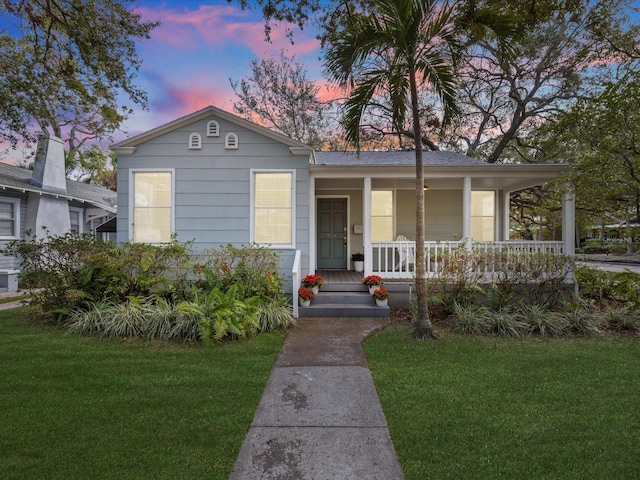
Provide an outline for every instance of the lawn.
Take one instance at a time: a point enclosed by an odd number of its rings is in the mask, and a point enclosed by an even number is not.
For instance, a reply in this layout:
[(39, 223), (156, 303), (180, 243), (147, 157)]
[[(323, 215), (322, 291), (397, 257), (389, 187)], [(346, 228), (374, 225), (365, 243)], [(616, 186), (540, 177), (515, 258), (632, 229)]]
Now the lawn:
[(424, 343), (410, 340), (402, 326), (392, 326), (366, 342), (365, 349), (397, 452), (407, 480), (442, 479), (640, 479), (640, 338), (620, 337), (601, 339), (507, 339), (468, 337), (447, 334), (441, 341)]
[(25, 309), (0, 312), (0, 479), (160, 479), (191, 478), (228, 479), (283, 340), (282, 333), (264, 334), (246, 341), (215, 346), (170, 345), (132, 341), (118, 342), (68, 336), (53, 328), (29, 324)]

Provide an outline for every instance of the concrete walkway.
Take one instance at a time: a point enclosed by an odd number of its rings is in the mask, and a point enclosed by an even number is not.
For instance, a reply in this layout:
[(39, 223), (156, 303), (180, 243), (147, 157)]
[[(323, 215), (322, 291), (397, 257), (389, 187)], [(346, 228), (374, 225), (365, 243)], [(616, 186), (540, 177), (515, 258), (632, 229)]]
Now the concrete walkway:
[(397, 480), (404, 478), (391, 441), (386, 422), (365, 358), (361, 343), (368, 337), (388, 323), (388, 319), (358, 318), (304, 318), (299, 320), (297, 328), (290, 331), (266, 387), (249, 432), (243, 444), (230, 480), (326, 480), (330, 479), (351, 480)]

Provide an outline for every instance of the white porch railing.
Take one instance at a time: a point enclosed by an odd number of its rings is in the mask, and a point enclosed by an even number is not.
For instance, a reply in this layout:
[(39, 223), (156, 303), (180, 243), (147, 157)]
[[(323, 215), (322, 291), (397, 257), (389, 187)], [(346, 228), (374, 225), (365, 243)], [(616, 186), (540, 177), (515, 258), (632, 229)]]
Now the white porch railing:
[(297, 319), (299, 317), (298, 306), (298, 290), (301, 280), (301, 250), (296, 250), (293, 263), (292, 270), (292, 295), (293, 317)]
[[(562, 271), (566, 264), (560, 259), (564, 254), (564, 243), (560, 241), (502, 241), (500, 242), (470, 242), (470, 250), (484, 254), (489, 259), (478, 266), (482, 273), (490, 277), (499, 273), (500, 266), (497, 262), (504, 261), (504, 256), (499, 260), (491, 260), (493, 254), (504, 251), (513, 257), (524, 254), (543, 253), (557, 258), (558, 273)], [(415, 241), (392, 241), (390, 242), (376, 242), (372, 243), (373, 274), (390, 279), (411, 279), (415, 277)], [(457, 250), (465, 247), (465, 242), (461, 241), (433, 242), (434, 241), (425, 242), (425, 258), (428, 277), (435, 277), (441, 272), (444, 265), (444, 260)]]

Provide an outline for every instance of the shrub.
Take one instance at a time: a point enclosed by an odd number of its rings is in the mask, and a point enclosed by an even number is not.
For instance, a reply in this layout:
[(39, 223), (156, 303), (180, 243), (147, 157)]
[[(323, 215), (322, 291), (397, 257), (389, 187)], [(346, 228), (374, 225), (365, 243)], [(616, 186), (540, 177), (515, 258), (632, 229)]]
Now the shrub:
[(582, 302), (566, 304), (562, 311), (553, 313), (556, 321), (565, 323), (569, 331), (578, 335), (589, 336), (598, 336), (602, 335), (603, 322), (600, 316), (596, 313), (592, 313), (594, 310), (593, 306)]
[(526, 324), (521, 321), (517, 313), (505, 310), (493, 311), (485, 309), (484, 314), (486, 318), (486, 322), (489, 334), (492, 334), (504, 337), (519, 337), (522, 332), (526, 331)]
[(283, 295), (284, 282), (278, 272), (279, 259), (275, 252), (266, 248), (255, 245), (238, 247), (228, 245), (215, 249), (211, 249), (193, 257), (197, 284), (201, 291), (207, 291), (217, 288), (226, 293), (235, 284), (242, 290), (242, 296), (249, 298), (256, 296), (263, 298), (277, 298)]
[(605, 306), (603, 313), (603, 317), (608, 327), (616, 333), (627, 333), (640, 334), (640, 313), (636, 307), (630, 304), (622, 305), (612, 303)]
[(181, 302), (176, 305), (172, 305), (161, 297), (141, 299), (132, 297), (123, 303), (107, 303), (93, 304), (89, 310), (75, 310), (69, 317), (66, 327), (69, 333), (77, 335), (94, 335), (105, 338), (131, 338), (138, 337), (150, 340), (177, 341), (197, 341), (201, 338), (198, 329), (198, 322), (202, 314), (198, 307), (190, 302)]
[(533, 304), (526, 304), (521, 306), (518, 312), (521, 321), (526, 325), (526, 329), (529, 334), (537, 334), (541, 336), (560, 336), (566, 333), (567, 329), (566, 323), (563, 317), (552, 314), (545, 305)]
[(296, 325), (293, 315), (291, 305), (283, 298), (280, 299), (271, 299), (261, 301), (258, 306), (258, 321), (260, 325), (260, 331), (265, 332), (283, 328), (288, 328)]
[(244, 338), (260, 330), (260, 323), (258, 313), (258, 297), (242, 298), (242, 287), (238, 284), (234, 284), (225, 292), (219, 288), (215, 288), (203, 296), (197, 296), (196, 302), (202, 308), (203, 314), (198, 324), (201, 337), (205, 342), (210, 340), (221, 341), (226, 338), (237, 339)]
[(581, 298), (595, 300), (601, 303), (609, 302), (624, 303), (630, 302), (640, 308), (640, 274), (628, 271), (614, 273), (587, 267), (580, 267), (576, 269), (576, 279), (578, 283)]
[(454, 328), (459, 332), (464, 334), (479, 335), (483, 335), (487, 333), (488, 329), (488, 324), (484, 309), (477, 305), (465, 305), (456, 302), (453, 306), (453, 313), (451, 317)]

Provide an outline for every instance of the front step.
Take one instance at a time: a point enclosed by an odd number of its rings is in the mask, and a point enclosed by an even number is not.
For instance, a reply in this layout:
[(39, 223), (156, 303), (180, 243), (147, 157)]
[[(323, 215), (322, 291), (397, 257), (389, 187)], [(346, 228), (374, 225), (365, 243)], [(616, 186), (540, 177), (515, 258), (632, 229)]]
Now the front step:
[(300, 317), (377, 317), (388, 318), (390, 315), (390, 310), (388, 306), (382, 307), (378, 307), (373, 296), (368, 293), (368, 289), (362, 285), (344, 284), (346, 285), (333, 284), (323, 286), (318, 294), (317, 294), (309, 307), (299, 307), (298, 312)]

